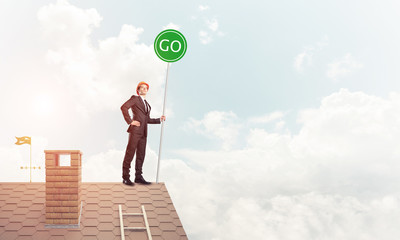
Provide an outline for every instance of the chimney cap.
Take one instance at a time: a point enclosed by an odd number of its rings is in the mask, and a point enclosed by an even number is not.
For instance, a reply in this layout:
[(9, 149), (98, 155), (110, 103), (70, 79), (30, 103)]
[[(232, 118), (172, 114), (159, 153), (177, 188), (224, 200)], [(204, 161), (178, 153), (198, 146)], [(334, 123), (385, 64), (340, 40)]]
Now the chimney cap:
[(82, 151), (78, 150), (44, 150), (45, 153), (66, 154), (82, 154)]

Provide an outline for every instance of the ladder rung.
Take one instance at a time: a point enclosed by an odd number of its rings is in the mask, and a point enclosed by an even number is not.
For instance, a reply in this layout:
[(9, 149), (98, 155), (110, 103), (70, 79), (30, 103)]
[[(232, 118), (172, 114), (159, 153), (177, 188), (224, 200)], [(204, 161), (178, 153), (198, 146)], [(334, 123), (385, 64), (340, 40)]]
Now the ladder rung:
[[(148, 239), (151, 240), (152, 240), (152, 236), (150, 230), (149, 223), (148, 225), (147, 215), (145, 209), (145, 208), (142, 204), (141, 209), (142, 207), (142, 213), (122, 213), (122, 208), (120, 204), (119, 207), (119, 213), (120, 221), (121, 239), (124, 240), (125, 240), (125, 235), (124, 230), (145, 230), (147, 233)], [(137, 216), (143, 216), (144, 221), (145, 223), (145, 227), (124, 227), (123, 218), (123, 216), (128, 216), (126, 215)]]
[(124, 227), (125, 230), (146, 230), (146, 228), (144, 227)]
[(141, 216), (144, 214), (140, 213), (124, 213), (121, 215), (130, 215), (137, 216)]

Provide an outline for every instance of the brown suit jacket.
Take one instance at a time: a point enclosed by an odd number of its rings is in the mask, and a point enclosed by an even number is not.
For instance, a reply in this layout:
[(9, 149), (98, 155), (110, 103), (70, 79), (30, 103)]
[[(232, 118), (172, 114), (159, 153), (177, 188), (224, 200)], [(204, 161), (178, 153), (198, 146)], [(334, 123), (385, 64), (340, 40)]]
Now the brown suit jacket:
[[(147, 137), (147, 124), (159, 124), (161, 123), (160, 118), (150, 118), (150, 113), (151, 107), (148, 103), (148, 112), (146, 112), (144, 103), (141, 98), (142, 97), (134, 95), (120, 107), (125, 120), (129, 126), (127, 132), (132, 133), (136, 135), (143, 135)], [(133, 120), (139, 121), (140, 122), (140, 126), (138, 126), (130, 125)], [(129, 110), (130, 108), (133, 114), (132, 119), (129, 114)]]

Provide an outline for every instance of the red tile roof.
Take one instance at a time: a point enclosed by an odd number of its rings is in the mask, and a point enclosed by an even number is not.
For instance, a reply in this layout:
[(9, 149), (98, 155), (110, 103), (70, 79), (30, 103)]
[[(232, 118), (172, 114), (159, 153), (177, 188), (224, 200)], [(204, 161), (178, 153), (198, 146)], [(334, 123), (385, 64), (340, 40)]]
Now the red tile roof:
[[(36, 239), (40, 240), (49, 239), (102, 239), (106, 240), (121, 239), (118, 205), (122, 206), (123, 213), (141, 213), (141, 205), (145, 206), (148, 220), (153, 240), (184, 240), (188, 239), (164, 183), (145, 185), (126, 186), (121, 183), (82, 183), (82, 197), (83, 205), (80, 228), (58, 229), (45, 227), (45, 183), (10, 183), (2, 182), (0, 186), (0, 239), (10, 240), (15, 239)], [(144, 227), (143, 216), (124, 216), (124, 225), (131, 227)], [(145, 231), (125, 230), (125, 239), (146, 240), (147, 236)]]

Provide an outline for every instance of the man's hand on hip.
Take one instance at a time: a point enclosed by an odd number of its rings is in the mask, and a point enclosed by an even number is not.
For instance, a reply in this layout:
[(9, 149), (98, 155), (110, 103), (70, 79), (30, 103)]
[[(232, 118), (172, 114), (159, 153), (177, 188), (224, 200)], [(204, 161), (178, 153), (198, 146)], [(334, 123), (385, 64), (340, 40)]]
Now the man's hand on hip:
[(135, 120), (133, 120), (130, 125), (136, 126), (140, 126), (140, 122)]

